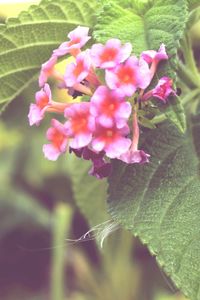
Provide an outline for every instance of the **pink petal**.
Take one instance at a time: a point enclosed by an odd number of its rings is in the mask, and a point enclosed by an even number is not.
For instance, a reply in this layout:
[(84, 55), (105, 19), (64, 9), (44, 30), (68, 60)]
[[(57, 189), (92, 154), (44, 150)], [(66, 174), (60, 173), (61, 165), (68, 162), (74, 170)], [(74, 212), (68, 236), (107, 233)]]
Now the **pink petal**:
[(46, 158), (53, 161), (57, 160), (61, 153), (62, 152), (57, 151), (59, 150), (52, 145), (50, 144), (45, 144), (43, 147), (43, 152), (45, 156), (45, 158)]
[(131, 140), (128, 138), (122, 137), (118, 137), (118, 139), (112, 143), (106, 146), (105, 150), (106, 154), (109, 158), (118, 158), (120, 155), (128, 150), (131, 144)]
[(113, 118), (107, 116), (103, 114), (101, 115), (97, 118), (97, 120), (101, 126), (108, 128), (114, 127), (112, 126), (114, 125)]
[(30, 107), (28, 117), (30, 126), (34, 125), (35, 123), (38, 126), (39, 125), (41, 120), (43, 119), (44, 115), (41, 111), (36, 104), (31, 104)]
[(103, 150), (105, 146), (105, 142), (104, 140), (97, 137), (98, 138), (94, 138), (92, 142), (92, 147), (94, 151), (95, 149), (95, 151), (99, 152)]
[(88, 134), (79, 134), (75, 135), (73, 139), (70, 142), (70, 147), (75, 148), (73, 149), (78, 149), (86, 146), (91, 142), (92, 138), (92, 134), (88, 133), (90, 134), (86, 133)]

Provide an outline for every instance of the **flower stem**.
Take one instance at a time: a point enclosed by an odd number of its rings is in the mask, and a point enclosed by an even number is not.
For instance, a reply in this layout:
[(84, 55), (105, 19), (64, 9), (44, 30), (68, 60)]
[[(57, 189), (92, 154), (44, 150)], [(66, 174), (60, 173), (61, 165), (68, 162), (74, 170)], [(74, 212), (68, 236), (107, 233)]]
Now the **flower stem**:
[(194, 57), (192, 46), (190, 35), (186, 34), (184, 39), (183, 40), (183, 50), (186, 66), (188, 66), (188, 67), (196, 78), (197, 82), (200, 83), (200, 75), (198, 70), (196, 64)]
[(51, 300), (61, 300), (65, 299), (64, 273), (65, 269), (65, 264), (66, 248), (64, 247), (64, 243), (65, 239), (70, 227), (72, 214), (71, 208), (67, 205), (63, 203), (59, 203), (55, 209), (54, 218), (53, 234), (52, 251), (52, 259), (51, 282)]
[(73, 88), (78, 91), (87, 95), (92, 96), (92, 90), (91, 92), (90, 88), (87, 87), (80, 83), (78, 83), (74, 85)]
[(138, 150), (139, 136), (139, 129), (137, 117), (137, 113), (134, 109), (133, 116), (133, 133), (132, 142), (131, 149), (132, 151), (136, 151)]

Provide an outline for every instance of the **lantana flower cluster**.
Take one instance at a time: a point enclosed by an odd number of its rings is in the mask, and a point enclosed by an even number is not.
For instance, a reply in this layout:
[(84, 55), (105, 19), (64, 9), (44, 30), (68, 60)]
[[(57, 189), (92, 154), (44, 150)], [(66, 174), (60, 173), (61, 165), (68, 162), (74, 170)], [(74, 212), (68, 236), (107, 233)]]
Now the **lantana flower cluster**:
[[(115, 38), (107, 40), (106, 44), (95, 43), (90, 49), (81, 50), (91, 38), (88, 34), (90, 28), (79, 26), (68, 34), (68, 41), (62, 43), (58, 48), (54, 50), (49, 60), (42, 65), (39, 77), (39, 85), (41, 89), (35, 94), (35, 103), (31, 104), (28, 117), (30, 125), (39, 125), (47, 113), (53, 113), (62, 114), (64, 119), (62, 123), (55, 118), (51, 119), (51, 126), (47, 131), (46, 137), (49, 142), (43, 146), (43, 151), (46, 158), (53, 161), (66, 152), (73, 152), (77, 156), (92, 162), (92, 167), (88, 174), (101, 178), (109, 176), (111, 169), (110, 159), (118, 159), (128, 164), (138, 163), (142, 164), (149, 162), (150, 155), (143, 150), (138, 149), (140, 131), (138, 123), (137, 108), (139, 102), (146, 102), (155, 98), (165, 103), (170, 94), (175, 94), (172, 85), (172, 80), (167, 77), (160, 78), (153, 89), (148, 88), (154, 76), (160, 61), (169, 59), (163, 43), (158, 51), (150, 50), (142, 52), (139, 58), (132, 54), (132, 47), (131, 43), (122, 44), (120, 40)], [(65, 89), (74, 99), (70, 102), (58, 102), (53, 100), (50, 86), (47, 82), (52, 78), (56, 81), (58, 88)], [(73, 61), (67, 63), (65, 73), (61, 75), (55, 67), (60, 57), (65, 58), (69, 56), (73, 57)]]

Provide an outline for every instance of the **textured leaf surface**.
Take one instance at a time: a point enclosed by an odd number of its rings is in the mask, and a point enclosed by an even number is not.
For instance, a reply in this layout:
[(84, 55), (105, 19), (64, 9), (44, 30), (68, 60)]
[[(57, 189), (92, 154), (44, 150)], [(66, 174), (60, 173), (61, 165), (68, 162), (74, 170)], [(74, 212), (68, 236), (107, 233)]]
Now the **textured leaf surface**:
[[(152, 254), (156, 255), (158, 262), (181, 290), (190, 298), (194, 300), (200, 300), (200, 279), (199, 275), (200, 265), (200, 204), (199, 200), (200, 186), (199, 179), (197, 171), (198, 161), (193, 145), (189, 136), (181, 135), (173, 125), (166, 122), (155, 130), (147, 131), (144, 135), (144, 143), (141, 148), (151, 154), (151, 163), (144, 165), (130, 165), (128, 166), (117, 161), (113, 162), (114, 171), (110, 179), (109, 196), (109, 202), (110, 212), (113, 217), (127, 229), (131, 230), (135, 236), (139, 236), (143, 243), (147, 244)], [(195, 132), (197, 132), (197, 123), (195, 126)]]
[(56, 1), (50, 0), (43, 0), (39, 6), (31, 6), (27, 12), (22, 12), (18, 18), (10, 18), (5, 25), (0, 25), (0, 107), (3, 108), (5, 104), (11, 100), (23, 90), (32, 81), (39, 71), (41, 64), (49, 58), (53, 49), (54, 49), (62, 42), (66, 40), (68, 32), (79, 25), (92, 26), (94, 19), (94, 10), (96, 6), (96, 1), (94, 0), (89, 1), (85, 0), (79, 2), (75, 0), (60, 0)]
[(164, 112), (167, 118), (171, 120), (177, 127), (180, 131), (180, 132), (184, 133), (186, 130), (187, 125), (186, 124), (186, 118), (183, 106), (179, 97), (171, 97), (168, 103), (168, 106)]
[[(187, 8), (187, 1), (183, 0), (174, 0), (164, 1), (160, 0), (148, 1), (132, 1), (129, 5), (129, 9), (120, 0), (114, 1), (107, 1), (103, 1), (103, 7), (99, 13), (97, 23), (95, 27), (94, 36), (98, 41), (103, 42), (110, 38), (117, 37), (121, 39), (124, 43), (128, 41), (132, 43), (134, 52), (138, 55), (144, 50), (153, 49), (157, 50), (162, 42), (165, 44), (170, 58), (169, 62), (162, 63), (158, 72), (158, 77), (165, 75), (175, 78), (176, 53), (179, 42), (184, 30), (188, 15)], [(176, 124), (178, 128), (183, 130), (185, 121), (184, 110), (181, 104), (178, 100), (174, 99), (176, 104), (167, 116)]]

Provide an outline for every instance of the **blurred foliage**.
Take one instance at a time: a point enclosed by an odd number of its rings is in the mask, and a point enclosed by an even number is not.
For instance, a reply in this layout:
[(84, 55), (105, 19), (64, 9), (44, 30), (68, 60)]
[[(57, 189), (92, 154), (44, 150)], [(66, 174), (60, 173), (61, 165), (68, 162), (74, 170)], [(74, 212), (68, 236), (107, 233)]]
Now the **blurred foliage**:
[[(33, 100), (37, 87), (36, 83), (35, 83), (13, 102), (4, 113), (0, 122), (0, 250), (0, 300), (7, 300), (58, 300), (51, 297), (52, 285), (51, 276), (56, 264), (54, 260), (56, 251), (62, 249), (62, 270), (57, 269), (63, 276), (66, 299), (75, 300), (185, 300), (182, 296), (178, 294), (164, 274), (160, 271), (155, 261), (137, 239), (133, 239), (129, 233), (119, 230), (106, 239), (103, 249), (99, 248), (94, 240), (82, 243), (66, 241), (64, 237), (75, 240), (86, 233), (89, 229), (86, 218), (88, 214), (93, 217), (90, 225), (94, 226), (108, 219), (105, 206), (105, 183), (101, 181), (95, 181), (87, 175), (88, 164), (80, 161), (74, 157), (62, 157), (56, 162), (50, 162), (44, 159), (42, 152), (42, 145), (45, 141), (45, 132), (48, 126), (48, 120), (41, 125), (40, 130), (28, 127), (27, 116), (29, 104)], [(60, 226), (57, 213), (60, 203), (67, 203), (71, 211), (66, 228), (62, 228), (64, 235), (56, 231)], [(28, 3), (22, 5), (0, 5), (0, 15), (7, 16), (14, 16), (22, 9), (26, 8)], [(198, 23), (191, 29), (195, 47), (197, 54), (200, 44), (198, 35), (200, 23)], [(82, 201), (90, 202), (99, 201), (98, 212), (82, 209)], [(196, 58), (200, 65), (199, 53)], [(87, 206), (92, 208), (92, 204)], [(61, 98), (66, 96), (62, 94)]]

